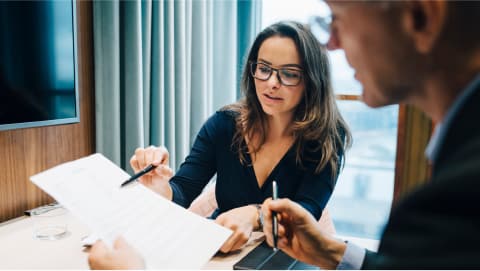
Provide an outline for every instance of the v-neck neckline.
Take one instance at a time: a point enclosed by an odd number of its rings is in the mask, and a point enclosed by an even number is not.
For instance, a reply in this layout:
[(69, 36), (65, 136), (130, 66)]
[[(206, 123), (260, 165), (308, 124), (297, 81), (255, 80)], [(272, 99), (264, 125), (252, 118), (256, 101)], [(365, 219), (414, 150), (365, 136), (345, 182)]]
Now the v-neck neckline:
[(296, 142), (293, 143), (284, 154), (277, 164), (274, 167), (265, 180), (265, 182), (260, 186), (257, 178), (253, 164), (251, 155), (249, 151), (248, 152), (248, 147), (245, 140), (243, 140), (243, 144), (245, 144), (244, 153), (245, 156), (247, 161), (247, 166), (249, 170), (253, 177), (253, 180), (255, 185), (260, 191), (264, 189), (264, 188), (267, 183), (271, 183), (275, 179), (277, 174), (278, 174), (279, 168), (280, 166), (284, 161), (291, 153), (296, 145)]

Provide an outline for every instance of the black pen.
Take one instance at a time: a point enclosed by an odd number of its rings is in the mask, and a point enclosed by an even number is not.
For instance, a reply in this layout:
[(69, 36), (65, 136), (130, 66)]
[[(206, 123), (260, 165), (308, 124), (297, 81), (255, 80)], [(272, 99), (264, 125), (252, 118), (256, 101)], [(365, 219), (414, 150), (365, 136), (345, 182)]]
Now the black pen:
[[(273, 249), (274, 251), (278, 250), (277, 246), (278, 234), (278, 226), (277, 213), (274, 211), (272, 211), (272, 217), (273, 223), (272, 227), (273, 241)], [(272, 200), (274, 200), (278, 199), (278, 189), (276, 181), (274, 180), (272, 183)]]
[(150, 164), (142, 170), (132, 176), (127, 180), (121, 184), (121, 187), (123, 187), (134, 181), (142, 176), (156, 168), (157, 167), (152, 164)]

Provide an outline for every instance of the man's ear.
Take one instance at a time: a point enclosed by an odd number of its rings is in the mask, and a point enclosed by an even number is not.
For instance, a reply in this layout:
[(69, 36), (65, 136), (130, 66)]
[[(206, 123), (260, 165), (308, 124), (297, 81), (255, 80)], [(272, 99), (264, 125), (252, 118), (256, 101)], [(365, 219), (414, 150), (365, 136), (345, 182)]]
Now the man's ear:
[(411, 37), (414, 45), (420, 53), (430, 53), (436, 42), (443, 30), (447, 16), (447, 12), (448, 10), (446, 1), (419, 1), (408, 1), (404, 2), (405, 8), (403, 19), (403, 25), (406, 31)]

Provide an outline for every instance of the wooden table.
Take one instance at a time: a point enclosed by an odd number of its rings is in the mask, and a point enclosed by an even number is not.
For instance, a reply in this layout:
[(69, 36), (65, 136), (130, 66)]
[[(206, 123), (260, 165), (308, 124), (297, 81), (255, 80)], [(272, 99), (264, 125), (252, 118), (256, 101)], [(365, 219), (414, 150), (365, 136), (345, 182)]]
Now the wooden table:
[[(63, 216), (68, 225), (68, 232), (67, 236), (60, 240), (51, 241), (45, 240), (38, 240), (33, 237), (33, 222), (31, 218), (26, 216), (11, 220), (0, 224), (0, 269), (88, 269), (87, 254), (80, 240), (89, 234), (89, 230), (69, 213)], [(251, 241), (240, 251), (227, 254), (216, 254), (202, 269), (232, 269), (233, 265), (242, 258), (263, 240), (261, 233), (254, 233)], [(351, 241), (369, 249), (376, 250), (379, 241), (357, 238), (347, 238)]]

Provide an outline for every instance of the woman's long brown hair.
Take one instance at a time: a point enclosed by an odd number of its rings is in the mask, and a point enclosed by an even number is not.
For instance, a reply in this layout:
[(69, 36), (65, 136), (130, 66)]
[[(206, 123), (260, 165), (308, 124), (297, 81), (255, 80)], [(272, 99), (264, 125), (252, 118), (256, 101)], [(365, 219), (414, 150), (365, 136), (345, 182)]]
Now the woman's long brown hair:
[[(351, 144), (351, 134), (337, 107), (331, 84), (329, 62), (325, 48), (319, 43), (307, 27), (297, 22), (285, 21), (271, 25), (258, 34), (250, 50), (242, 75), (241, 89), (245, 97), (235, 104), (226, 106), (222, 110), (230, 110), (238, 113), (236, 120), (236, 131), (233, 141), (233, 147), (237, 150), (242, 163), (247, 162), (244, 153), (248, 151), (248, 147), (243, 143), (245, 139), (251, 143), (255, 137), (256, 146), (250, 146), (250, 154), (255, 154), (265, 142), (267, 130), (267, 121), (266, 116), (257, 97), (253, 78), (250, 72), (249, 62), (257, 61), (259, 48), (266, 39), (275, 36), (291, 38), (295, 43), (302, 62), (303, 72), (303, 78), (305, 85), (304, 96), (295, 111), (292, 127), (295, 143), (296, 161), (301, 167), (307, 161), (316, 163), (315, 173), (318, 173), (328, 165), (331, 167), (332, 176), (335, 181), (342, 162), (339, 155), (344, 154), (346, 150)], [(306, 154), (305, 150), (309, 152), (321, 151), (321, 158), (317, 161), (312, 161)]]

